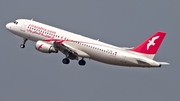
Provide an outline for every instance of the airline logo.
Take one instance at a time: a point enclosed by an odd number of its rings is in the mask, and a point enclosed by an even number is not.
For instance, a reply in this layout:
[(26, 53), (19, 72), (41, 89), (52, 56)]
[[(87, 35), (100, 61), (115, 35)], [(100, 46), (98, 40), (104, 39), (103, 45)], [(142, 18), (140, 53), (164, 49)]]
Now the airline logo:
[(42, 43), (38, 48), (39, 49), (41, 49), (43, 45)]
[(154, 46), (155, 44), (155, 39), (156, 41), (159, 37), (160, 36), (157, 36), (153, 37), (150, 41), (149, 39), (149, 43), (147, 45), (147, 49), (148, 51), (150, 46)]
[(137, 52), (139, 53), (148, 54), (156, 54), (156, 53), (162, 42), (166, 34), (165, 32), (159, 31), (157, 32), (151, 36), (143, 42), (136, 47), (131, 50)]

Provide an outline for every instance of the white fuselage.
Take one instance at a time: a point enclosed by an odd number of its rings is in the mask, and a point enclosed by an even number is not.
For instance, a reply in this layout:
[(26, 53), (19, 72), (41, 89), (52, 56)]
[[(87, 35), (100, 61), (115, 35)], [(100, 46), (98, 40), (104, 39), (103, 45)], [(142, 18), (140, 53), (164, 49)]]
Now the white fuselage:
[(159, 67), (160, 65), (159, 63), (153, 60), (137, 54), (128, 50), (121, 48), (108, 44), (86, 37), (76, 34), (57, 28), (44, 24), (31, 20), (24, 19), (20, 19), (16, 21), (18, 22), (18, 24), (10, 23), (6, 25), (7, 29), (13, 33), (14, 34), (25, 39), (31, 40), (36, 42), (40, 40), (51, 40), (49, 39), (58, 40), (72, 40), (72, 42), (69, 42), (69, 45), (73, 46), (73, 48), (80, 50), (88, 54), (89, 57), (84, 57), (87, 58), (88, 58), (101, 62), (114, 65), (124, 66), (147, 67)]

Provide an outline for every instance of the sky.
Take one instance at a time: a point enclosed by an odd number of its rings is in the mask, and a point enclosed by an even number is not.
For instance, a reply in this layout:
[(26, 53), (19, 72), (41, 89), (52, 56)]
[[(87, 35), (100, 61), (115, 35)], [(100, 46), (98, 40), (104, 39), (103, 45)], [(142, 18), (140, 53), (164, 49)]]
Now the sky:
[[(147, 1), (143, 0), (57, 0), (8, 0), (1, 0), (0, 7), (0, 30), (1, 34), (0, 41), (0, 101), (121, 101), (180, 101), (180, 68), (179, 66), (180, 54), (179, 40), (180, 36), (180, 0), (151, 0)], [(62, 64), (62, 60), (65, 56), (61, 53), (55, 54), (47, 54), (39, 52), (35, 49), (35, 42), (27, 41), (26, 48), (22, 49), (18, 46), (24, 41), (20, 38), (16, 37), (7, 30), (5, 26), (8, 23), (21, 18), (32, 19), (47, 24), (72, 32), (76, 33), (111, 44), (121, 47), (132, 47), (136, 46), (158, 30), (165, 31), (167, 34), (154, 60), (169, 62), (170, 66), (163, 66), (160, 68), (138, 68), (119, 66), (114, 66), (101, 63), (92, 60), (86, 59), (87, 64), (83, 67), (79, 66), (77, 61), (71, 61), (71, 63), (67, 65)]]

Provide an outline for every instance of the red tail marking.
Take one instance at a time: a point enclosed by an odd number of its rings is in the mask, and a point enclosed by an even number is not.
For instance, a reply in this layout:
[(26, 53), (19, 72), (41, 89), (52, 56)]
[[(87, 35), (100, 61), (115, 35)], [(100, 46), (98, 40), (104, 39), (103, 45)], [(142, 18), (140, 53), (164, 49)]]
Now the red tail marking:
[(167, 33), (159, 31), (157, 32), (146, 40), (136, 47), (131, 50), (137, 52), (139, 53), (150, 54), (156, 54), (156, 53), (162, 42), (166, 34)]

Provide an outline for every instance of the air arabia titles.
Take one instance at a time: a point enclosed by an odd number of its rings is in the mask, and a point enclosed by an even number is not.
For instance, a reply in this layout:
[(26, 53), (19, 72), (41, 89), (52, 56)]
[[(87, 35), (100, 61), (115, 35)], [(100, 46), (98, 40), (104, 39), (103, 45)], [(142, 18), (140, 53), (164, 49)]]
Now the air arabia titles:
[(55, 31), (49, 30), (42, 27), (37, 26), (32, 24), (29, 24), (28, 29), (27, 31), (34, 34), (40, 35), (47, 38), (54, 38), (54, 37), (56, 33)]

